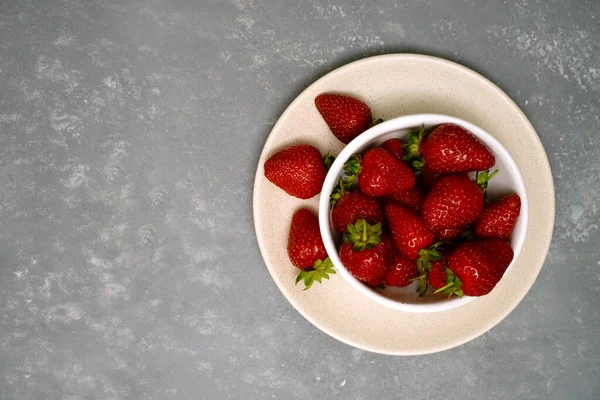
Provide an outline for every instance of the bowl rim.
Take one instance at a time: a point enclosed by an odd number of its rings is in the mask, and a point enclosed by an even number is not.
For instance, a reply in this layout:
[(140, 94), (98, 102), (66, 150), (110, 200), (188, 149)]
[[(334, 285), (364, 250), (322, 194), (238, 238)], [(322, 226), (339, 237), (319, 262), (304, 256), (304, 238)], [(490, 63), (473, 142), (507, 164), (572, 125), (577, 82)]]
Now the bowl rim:
[(354, 277), (345, 267), (339, 258), (338, 251), (331, 235), (330, 214), (330, 195), (337, 184), (339, 175), (345, 162), (359, 148), (383, 135), (396, 130), (414, 127), (435, 121), (434, 125), (449, 123), (459, 125), (471, 132), (477, 137), (484, 137), (486, 141), (491, 142), (503, 152), (503, 157), (508, 163), (510, 175), (516, 178), (517, 190), (521, 194), (521, 211), (519, 217), (522, 221), (523, 233), (513, 249), (514, 253), (513, 260), (503, 274), (507, 274), (516, 261), (524, 244), (527, 232), (528, 222), (528, 198), (525, 184), (519, 168), (509, 152), (496, 138), (486, 131), (472, 123), (450, 115), (430, 113), (420, 113), (401, 116), (385, 121), (370, 128), (355, 138), (342, 149), (331, 166), (323, 184), (319, 201), (318, 216), (321, 236), (327, 252), (337, 271), (351, 286), (364, 295), (380, 304), (396, 310), (414, 313), (428, 313), (444, 311), (462, 306), (479, 298), (477, 297), (464, 296), (460, 298), (454, 297), (444, 302), (424, 304), (403, 303), (383, 296)]

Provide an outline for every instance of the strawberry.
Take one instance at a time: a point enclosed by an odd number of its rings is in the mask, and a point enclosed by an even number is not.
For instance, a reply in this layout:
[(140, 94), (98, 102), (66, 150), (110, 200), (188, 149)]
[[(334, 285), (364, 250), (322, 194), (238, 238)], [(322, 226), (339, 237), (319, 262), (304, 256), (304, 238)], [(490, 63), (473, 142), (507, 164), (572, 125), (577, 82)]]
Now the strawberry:
[(404, 155), (403, 146), (402, 142), (399, 139), (395, 138), (391, 138), (382, 143), (380, 147), (388, 151), (394, 155), (399, 159), (402, 159)]
[(340, 183), (331, 196), (331, 203), (333, 207), (331, 214), (334, 229), (339, 232), (344, 233), (348, 231), (348, 225), (353, 225), (360, 219), (364, 219), (370, 224), (374, 224), (382, 222), (383, 218), (381, 207), (377, 199), (365, 195), (358, 190), (351, 191), (347, 191), (344, 182), (340, 179)]
[(472, 296), (482, 296), (489, 293), (497, 284), (512, 261), (514, 255), (513, 251), (508, 242), (498, 239), (489, 239), (464, 243), (457, 246), (450, 254), (448, 258), (448, 266), (458, 279), (455, 288), (461, 289), (465, 295)]
[(511, 235), (520, 213), (521, 201), (518, 195), (512, 194), (503, 198), (497, 202), (488, 206), (484, 211), (475, 224), (475, 235), (482, 238), (490, 238), (494, 237), (504, 239), (509, 239)]
[(420, 251), (430, 246), (434, 243), (434, 235), (425, 225), (418, 214), (414, 211), (396, 203), (387, 203), (384, 207), (384, 213), (388, 223), (390, 232), (396, 248), (399, 253), (405, 257), (414, 260), (418, 258)]
[(434, 294), (441, 293), (447, 294), (449, 296), (456, 295), (461, 298), (464, 294), (461, 288), (462, 287), (462, 283), (458, 277), (447, 266), (446, 260), (441, 260), (432, 262), (432, 266), (428, 277), (430, 285), (435, 289)]
[(418, 185), (416, 185), (411, 189), (406, 191), (400, 192), (392, 193), (383, 197), (385, 200), (395, 202), (406, 206), (410, 208), (418, 211), (422, 208), (426, 195), (425, 189)]
[(460, 228), (468, 225), (475, 221), (483, 211), (484, 205), (484, 196), (480, 187), (466, 176), (460, 175), (451, 175), (442, 177), (431, 190), (426, 198), (421, 211), (423, 219), (428, 228), (438, 232), (444, 229), (451, 229)]
[(385, 273), (384, 282), (385, 285), (390, 286), (404, 287), (409, 285), (417, 276), (417, 266), (415, 261), (405, 258), (398, 254), (395, 254), (391, 264)]
[(315, 98), (315, 104), (317, 109), (325, 121), (332, 133), (343, 143), (347, 144), (360, 134), (369, 128), (372, 122), (372, 115), (368, 106), (363, 102), (353, 97), (336, 94), (325, 93), (320, 95)]
[(302, 270), (297, 277), (296, 284), (302, 279), (305, 284), (305, 290), (309, 289), (315, 280), (321, 283), (321, 278), (329, 279), (329, 274), (335, 274), (332, 264), (328, 256), (320, 234), (319, 223), (317, 218), (308, 208), (301, 208), (294, 213), (292, 220), (288, 238), (288, 255), (293, 265)]
[(441, 230), (434, 233), (437, 240), (442, 241), (451, 241), (461, 236), (464, 230), (463, 228), (446, 228)]
[(390, 263), (392, 252), (392, 247), (391, 240), (387, 236), (382, 234), (381, 224), (370, 225), (364, 219), (360, 219), (355, 224), (348, 227), (348, 231), (343, 237), (344, 242), (341, 246), (339, 252), (340, 258), (344, 265), (351, 274), (359, 280), (373, 287), (379, 286), (383, 281), (387, 268)]
[(264, 173), (267, 179), (282, 189), (290, 195), (302, 199), (307, 199), (313, 197), (320, 192), (327, 173), (327, 169), (331, 164), (333, 157), (327, 155), (323, 158), (320, 152), (313, 146), (306, 144), (300, 144), (280, 151), (276, 153), (267, 160), (264, 165)]
[(435, 261), (431, 263), (431, 269), (428, 276), (429, 283), (434, 289), (438, 289), (446, 285), (447, 276), (446, 271), (446, 260), (442, 259), (442, 260)]
[(415, 184), (415, 176), (411, 169), (387, 150), (380, 148), (372, 148), (365, 153), (362, 157), (355, 155), (351, 156), (344, 166), (348, 182), (352, 182), (356, 177), (358, 180), (358, 185), (361, 191), (368, 196), (377, 197), (392, 193), (409, 190), (413, 188)]
[(425, 165), (423, 169), (423, 179), (426, 187), (430, 188), (434, 186), (437, 182), (443, 175), (439, 173), (432, 170), (429, 166)]
[(435, 128), (425, 139), (421, 144), (420, 151), (427, 166), (436, 172), (443, 173), (465, 172), (486, 170), (494, 166), (495, 162), (495, 157), (487, 147), (478, 139), (472, 134), (465, 129), (457, 125), (451, 124), (444, 124)]

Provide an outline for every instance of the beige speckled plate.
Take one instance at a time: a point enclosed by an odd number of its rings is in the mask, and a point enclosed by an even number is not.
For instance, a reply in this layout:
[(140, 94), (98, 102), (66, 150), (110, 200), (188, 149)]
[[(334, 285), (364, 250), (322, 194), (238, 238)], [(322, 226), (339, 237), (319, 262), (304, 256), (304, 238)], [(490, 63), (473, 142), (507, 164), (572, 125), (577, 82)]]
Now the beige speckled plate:
[[(546, 154), (534, 129), (524, 114), (510, 98), (496, 86), (478, 74), (460, 65), (439, 58), (408, 54), (394, 54), (364, 59), (339, 68), (315, 82), (293, 101), (273, 128), (261, 155), (255, 180), (253, 205), (256, 234), (265, 263), (279, 288), (294, 307), (313, 324), (336, 339), (365, 350), (393, 355), (412, 355), (436, 352), (460, 345), (486, 332), (508, 315), (524, 297), (534, 282), (543, 264), (551, 239), (555, 212), (553, 180)], [(321, 285), (317, 283), (308, 292), (293, 284), (298, 270), (291, 265), (286, 252), (288, 229), (294, 210), (306, 205), (317, 212), (318, 196), (306, 201), (290, 197), (265, 179), (263, 173), (263, 162), (277, 150), (301, 142), (313, 144), (323, 152), (330, 150), (336, 155), (343, 146), (329, 131), (314, 106), (314, 99), (318, 94), (331, 91), (355, 95), (370, 105), (374, 117), (388, 119), (402, 115), (422, 113), (435, 113), (452, 115), (474, 123), (496, 137), (509, 150), (524, 178), (531, 206), (526, 241), (515, 265), (491, 293), (459, 308), (432, 314), (417, 314), (400, 312), (375, 303), (356, 291), (337, 274)]]

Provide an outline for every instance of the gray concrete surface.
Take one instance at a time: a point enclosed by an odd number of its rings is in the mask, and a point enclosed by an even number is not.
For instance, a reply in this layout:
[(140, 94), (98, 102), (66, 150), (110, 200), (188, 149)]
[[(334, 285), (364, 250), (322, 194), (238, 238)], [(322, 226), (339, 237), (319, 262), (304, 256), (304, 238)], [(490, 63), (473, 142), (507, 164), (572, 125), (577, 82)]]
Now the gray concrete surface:
[[(596, 0), (547, 0), (346, 1), (310, 0), (152, 1), (74, 0), (52, 1), (0, 0), (0, 399), (426, 399), (449, 398), (484, 399), (600, 399), (600, 239), (600, 155), (600, 3)], [(251, 209), (252, 184), (258, 156), (271, 127), (289, 102), (317, 77), (352, 60), (386, 52), (416, 52), (444, 57), (464, 64), (492, 79), (522, 107), (540, 134), (554, 171), (557, 197), (556, 229), (548, 260), (530, 294), (510, 316), (489, 333), (452, 351), (422, 357), (396, 358), (362, 352), (336, 341), (309, 324), (287, 303), (270, 278), (255, 242)], [(310, 358), (299, 348), (312, 348)]]

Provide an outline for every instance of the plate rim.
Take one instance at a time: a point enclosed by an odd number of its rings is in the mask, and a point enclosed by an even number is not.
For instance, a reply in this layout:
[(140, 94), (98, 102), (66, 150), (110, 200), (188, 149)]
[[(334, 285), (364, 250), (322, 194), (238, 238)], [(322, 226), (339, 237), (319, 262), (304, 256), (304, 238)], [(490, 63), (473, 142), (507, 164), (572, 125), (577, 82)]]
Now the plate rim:
[[(556, 214), (555, 203), (555, 190), (554, 181), (547, 153), (539, 136), (534, 126), (514, 100), (492, 81), (475, 71), (453, 61), (434, 56), (411, 53), (391, 53), (363, 58), (347, 63), (324, 74), (302, 90), (286, 108), (272, 128), (264, 144), (258, 160), (255, 178), (253, 184), (252, 208), (255, 235), (263, 261), (271, 277), (282, 294), (298, 313), (321, 331), (343, 343), (359, 349), (385, 355), (405, 356), (430, 354), (448, 350), (466, 343), (482, 335), (492, 329), (508, 316), (524, 299), (537, 279), (543, 267), (552, 242)], [(480, 81), (502, 98), (534, 134), (533, 139), (543, 150), (543, 158), (539, 164), (549, 172), (549, 194), (548, 205), (550, 209), (549, 234), (550, 239), (540, 251), (541, 263), (529, 285), (516, 296), (516, 300), (495, 314), (486, 325), (456, 340), (449, 342), (442, 342), (428, 348), (415, 351), (400, 351), (396, 352), (378, 348), (370, 342), (362, 343), (349, 339), (327, 328), (307, 314), (300, 306), (299, 302), (288, 297), (283, 287), (273, 274), (265, 258), (267, 252), (263, 235), (259, 232), (257, 218), (257, 210), (259, 206), (257, 185), (260, 180), (264, 178), (261, 173), (262, 160), (268, 146), (274, 139), (273, 134), (283, 122), (291, 111), (301, 100), (303, 94), (310, 89), (333, 75), (342, 73), (361, 64), (367, 64), (389, 59), (409, 60), (414, 59), (441, 64), (472, 76)]]

